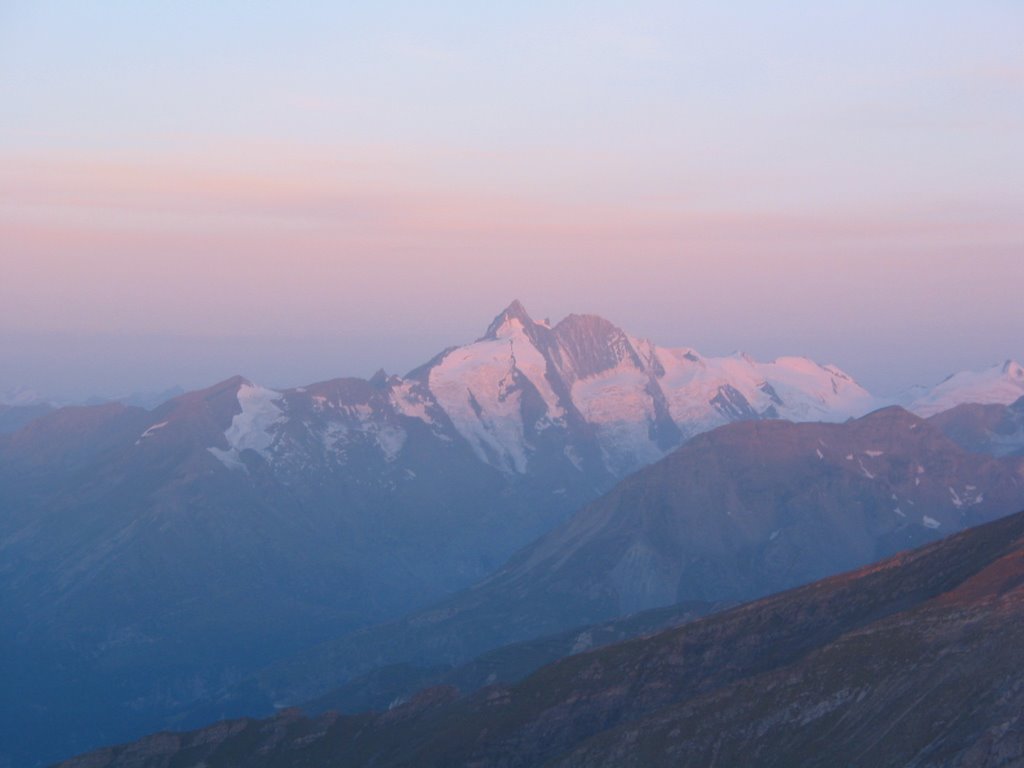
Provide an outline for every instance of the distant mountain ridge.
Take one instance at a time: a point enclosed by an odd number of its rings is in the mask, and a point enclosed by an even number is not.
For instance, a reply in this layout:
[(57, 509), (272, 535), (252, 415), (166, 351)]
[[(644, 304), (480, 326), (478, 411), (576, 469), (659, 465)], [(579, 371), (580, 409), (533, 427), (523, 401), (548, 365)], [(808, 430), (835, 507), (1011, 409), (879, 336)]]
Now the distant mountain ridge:
[[(570, 314), (554, 326), (533, 320), (518, 299), (497, 315), (477, 342), (449, 348), (403, 377), (379, 373), (369, 380), (349, 378), (272, 391), (240, 378), (238, 418), (214, 453), (229, 467), (240, 469), (240, 453), (249, 449), (272, 465), (292, 466), (308, 460), (293, 427), (285, 427), (291, 409), (315, 411), (308, 436), (330, 453), (351, 432), (361, 433), (386, 458), (400, 448), (405, 436), (396, 416), (421, 419), (441, 440), (464, 439), (479, 460), (502, 471), (526, 474), (529, 462), (551, 462), (553, 450), (589, 476), (619, 477), (653, 461), (693, 435), (736, 420), (776, 418), (798, 421), (841, 421), (896, 403), (926, 417), (964, 403), (1009, 404), (1024, 395), (1024, 366), (1010, 360), (981, 371), (960, 371), (933, 387), (916, 387), (895, 398), (875, 397), (835, 365), (821, 365), (803, 357), (783, 357), (763, 364), (742, 353), (717, 358), (706, 357), (689, 347), (669, 348), (632, 336), (600, 316)], [(183, 392), (176, 387), (161, 393), (139, 394), (116, 399), (125, 405), (154, 408)], [(7, 432), (48, 410), (40, 400), (38, 412), (10, 414)], [(371, 401), (354, 382), (369, 383), (381, 396)], [(325, 429), (320, 422), (336, 422)]]

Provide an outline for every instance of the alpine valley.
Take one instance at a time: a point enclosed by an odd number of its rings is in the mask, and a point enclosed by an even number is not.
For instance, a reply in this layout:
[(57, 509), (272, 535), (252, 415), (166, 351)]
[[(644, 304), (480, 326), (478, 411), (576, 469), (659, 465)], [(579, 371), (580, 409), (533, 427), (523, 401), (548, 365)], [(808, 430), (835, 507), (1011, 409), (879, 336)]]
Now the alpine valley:
[[(4, 409), (0, 449), (0, 587), (1, 765), (30, 766), (172, 725), (194, 726), (229, 713), (261, 715), (351, 686), (345, 700), (379, 704), (360, 679), (381, 687), (381, 669), (403, 670), (382, 689), (397, 696), (507, 646), (518, 661), (510, 681), (559, 656), (667, 626), (858, 566), (1024, 508), (1024, 369), (1011, 362), (908, 393), (898, 407), (873, 396), (837, 367), (791, 356), (762, 364), (742, 354), (710, 359), (691, 349), (657, 347), (596, 316), (571, 315), (554, 325), (534, 321), (515, 301), (472, 344), (448, 349), (409, 374), (337, 379), (276, 391), (237, 377), (147, 408), (118, 403), (27, 411)], [(485, 684), (487, 677), (464, 673), (465, 689)], [(259, 727), (291, 729), (286, 718)]]

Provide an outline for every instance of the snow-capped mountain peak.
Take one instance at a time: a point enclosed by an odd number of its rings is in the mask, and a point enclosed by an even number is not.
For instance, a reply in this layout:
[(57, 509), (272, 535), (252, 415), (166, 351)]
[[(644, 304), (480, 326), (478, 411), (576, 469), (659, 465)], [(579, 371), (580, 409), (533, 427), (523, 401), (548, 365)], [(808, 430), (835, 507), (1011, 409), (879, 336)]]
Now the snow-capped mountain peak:
[(524, 330), (536, 325), (521, 302), (517, 299), (511, 302), (509, 306), (496, 316), (487, 329), (484, 335), (480, 340), (495, 339), (505, 336), (516, 326)]
[[(156, 411), (137, 437), (140, 450), (147, 450), (193, 427), (175, 427), (211, 415), (206, 431), (210, 454), (231, 470), (249, 470), (259, 456), (273, 472), (302, 473), (327, 463), (345, 467), (354, 461), (371, 461), (380, 473), (402, 472), (404, 458), (452, 450), (510, 476), (531, 476), (535, 473), (581, 473), (587, 483), (605, 483), (650, 463), (694, 435), (733, 421), (768, 419), (799, 421), (844, 421), (890, 404), (871, 395), (842, 369), (799, 356), (785, 356), (764, 363), (743, 352), (708, 358), (690, 347), (663, 347), (631, 335), (599, 315), (571, 314), (554, 324), (534, 322), (521, 302), (513, 301), (475, 342), (447, 349), (405, 377), (378, 372), (370, 380), (339, 379), (277, 392), (238, 376), (204, 390), (176, 397)], [(924, 417), (966, 402), (1009, 404), (1024, 396), (1024, 367), (1011, 359), (982, 371), (955, 373), (933, 389), (916, 389), (910, 408)], [(415, 476), (415, 460), (406, 468)]]
[(571, 314), (554, 325), (534, 322), (521, 302), (513, 301), (474, 343), (448, 349), (406, 377), (376, 375), (370, 383), (352, 378), (278, 393), (241, 380), (237, 384), (237, 410), (212, 453), (230, 468), (244, 468), (243, 453), (250, 449), (274, 466), (295, 468), (330, 457), (345, 462), (368, 445), (387, 463), (400, 459), (412, 434), (426, 432), (446, 445), (464, 445), (478, 460), (513, 476), (549, 470), (564, 461), (568, 471), (613, 479), (661, 457), (687, 437), (735, 420), (772, 418), (835, 421), (865, 413), (879, 404), (843, 371), (800, 357), (785, 357), (763, 364), (744, 354), (708, 359), (689, 347), (665, 348), (631, 335), (599, 315)]

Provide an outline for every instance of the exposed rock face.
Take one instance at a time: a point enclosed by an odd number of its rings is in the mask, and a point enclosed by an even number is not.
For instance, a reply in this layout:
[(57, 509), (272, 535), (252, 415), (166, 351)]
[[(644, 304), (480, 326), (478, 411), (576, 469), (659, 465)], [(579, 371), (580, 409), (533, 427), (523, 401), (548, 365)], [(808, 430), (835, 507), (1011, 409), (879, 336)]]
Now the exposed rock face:
[(67, 768), (161, 768), (172, 765), (243, 766), (285, 768), (304, 766), (472, 766), (476, 768), (551, 765), (566, 766), (843, 765), (1014, 766), (1024, 764), (1024, 680), (1018, 653), (1024, 638), (1024, 512), (863, 569), (768, 598), (649, 637), (573, 656), (544, 668), (515, 686), (493, 686), (460, 699), (451, 688), (429, 689), (408, 704), (384, 713), (307, 719), (290, 712), (265, 721), (238, 721), (183, 735), (162, 734), (67, 761)]
[(392, 623), (351, 634), (268, 669), (260, 679), (274, 701), (301, 702), (321, 693), (325, 688), (382, 665), (397, 663), (458, 664), (494, 647), (681, 601), (732, 601), (752, 599), (867, 563), (1024, 507), (1024, 462), (1014, 458), (999, 459), (962, 450), (927, 421), (894, 406), (844, 424), (795, 424), (780, 421), (735, 423), (696, 437), (659, 462), (625, 479), (614, 489), (517, 554), (491, 578), (429, 609)]

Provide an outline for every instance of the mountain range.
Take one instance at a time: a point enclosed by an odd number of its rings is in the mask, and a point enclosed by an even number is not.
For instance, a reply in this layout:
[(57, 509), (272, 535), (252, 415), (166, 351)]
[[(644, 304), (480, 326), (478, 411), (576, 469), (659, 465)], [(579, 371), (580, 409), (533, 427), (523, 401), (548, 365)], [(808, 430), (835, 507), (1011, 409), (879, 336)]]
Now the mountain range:
[[(535, 321), (515, 301), (471, 344), (446, 350), (405, 376), (338, 379), (274, 391), (239, 377), (172, 398), (151, 409), (119, 403), (58, 408), (21, 421), (0, 437), (0, 611), (0, 673), (11, 682), (1, 699), (4, 743), (17, 755), (53, 755), (133, 736), (260, 677), (260, 694), (307, 692), (302, 677), (279, 681), (274, 662), (448, 600), (462, 600), (459, 591), (490, 577), (514, 553), (547, 534), (629, 475), (717, 427), (773, 428), (777, 421), (844, 422), (882, 404), (840, 369), (797, 357), (761, 364), (743, 355), (709, 359), (688, 348), (666, 348), (635, 338), (598, 316), (571, 315), (555, 325)], [(513, 617), (489, 639), (471, 633), (459, 653), (437, 652), (444, 664), (466, 658), (489, 647), (671, 601), (678, 562), (668, 562), (655, 578), (643, 574), (662, 567), (648, 541), (635, 541), (615, 573), (621, 584), (592, 584), (594, 599), (570, 599), (559, 625), (539, 600), (535, 617)], [(963, 394), (991, 404), (947, 423), (947, 433), (974, 449), (1012, 455), (1019, 439), (1009, 401), (1019, 367), (1008, 365), (973, 377)], [(943, 517), (954, 497), (929, 481), (921, 484), (943, 503), (927, 514), (937, 528), (899, 507), (925, 536), (941, 534), (1001, 507), (1003, 482), (957, 458), (947, 480), (967, 512), (963, 518)], [(836, 559), (834, 570), (918, 541), (886, 499), (885, 511), (871, 511), (897, 528), (857, 539), (856, 558)], [(899, 450), (865, 444), (851, 461), (824, 449), (803, 455), (818, 472), (874, 474), (888, 460), (863, 452)], [(756, 594), (713, 575), (728, 564), (714, 559), (686, 566), (706, 600), (732, 600)], [(775, 522), (764, 550), (785, 561), (813, 530)], [(804, 556), (765, 582), (774, 588), (823, 574)], [(522, 553), (492, 577), (498, 584), (524, 562)], [(950, 379), (939, 394), (947, 404), (961, 397)], [(347, 680), (333, 668), (324, 685)], [(429, 660), (418, 651), (392, 660)], [(871, 504), (884, 501), (872, 484)]]
[[(479, 461), (507, 474), (531, 475), (545, 468), (597, 478), (619, 477), (656, 459), (688, 437), (734, 420), (758, 418), (837, 421), (869, 411), (875, 404), (870, 395), (841, 370), (802, 358), (783, 358), (763, 365), (741, 354), (727, 358), (705, 358), (689, 348), (669, 349), (632, 337), (602, 318), (572, 314), (554, 326), (533, 321), (518, 301), (498, 315), (481, 338), (466, 347), (450, 348), (403, 378), (379, 373), (362, 392), (356, 385), (324, 391), (306, 386), (280, 393), (243, 383), (239, 396), (240, 410), (226, 434), (227, 448), (214, 447), (214, 454), (230, 468), (242, 468), (241, 453), (251, 449), (281, 474), (298, 471), (316, 459), (315, 452), (339, 455), (357, 435), (389, 461), (394, 460), (410, 436), (404, 419), (414, 419), (438, 441), (465, 443)], [(311, 425), (304, 433), (294, 424), (301, 413)]]

